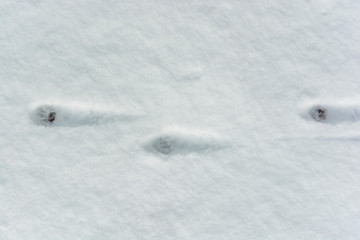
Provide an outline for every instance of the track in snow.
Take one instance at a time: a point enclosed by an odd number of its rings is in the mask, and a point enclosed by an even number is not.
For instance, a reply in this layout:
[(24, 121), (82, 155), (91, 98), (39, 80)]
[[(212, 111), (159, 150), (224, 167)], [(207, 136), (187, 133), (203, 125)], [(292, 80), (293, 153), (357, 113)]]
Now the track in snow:
[(124, 114), (113, 110), (109, 110), (92, 107), (87, 106), (76, 103), (72, 104), (45, 104), (37, 105), (31, 108), (30, 113), (30, 118), (36, 125), (40, 125), (50, 127), (62, 126), (69, 127), (84, 126), (95, 125), (114, 122), (121, 121), (130, 121), (135, 119), (138, 117), (136, 115)]
[(221, 149), (225, 146), (224, 142), (220, 137), (215, 134), (201, 131), (197, 130), (190, 130), (177, 128), (173, 128), (162, 132), (149, 138), (144, 146), (147, 151), (152, 152), (156, 154), (171, 155), (178, 154), (185, 154), (197, 152), (206, 152)]
[(347, 123), (353, 122), (360, 121), (360, 104), (348, 103), (331, 103), (329, 104), (309, 104), (305, 106), (302, 112), (302, 115), (305, 119), (318, 122), (332, 124), (344, 123), (349, 122)]

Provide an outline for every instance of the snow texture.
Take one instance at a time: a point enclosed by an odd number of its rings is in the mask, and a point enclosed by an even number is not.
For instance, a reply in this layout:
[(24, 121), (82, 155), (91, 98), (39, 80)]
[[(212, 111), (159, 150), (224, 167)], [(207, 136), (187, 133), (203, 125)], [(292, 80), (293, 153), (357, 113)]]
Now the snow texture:
[(136, 240), (148, 239), (161, 240), (179, 239), (200, 240), (360, 240), (360, 98), (360, 2), (352, 0), (274, 0), (270, 1), (230, 0), (219, 1), (205, 0), (163, 1), (155, 0), (0, 0), (0, 240)]

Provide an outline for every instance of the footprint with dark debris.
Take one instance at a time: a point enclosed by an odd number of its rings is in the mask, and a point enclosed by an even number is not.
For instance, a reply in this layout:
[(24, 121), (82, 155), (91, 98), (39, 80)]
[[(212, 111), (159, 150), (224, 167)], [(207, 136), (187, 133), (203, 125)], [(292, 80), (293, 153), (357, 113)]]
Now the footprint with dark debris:
[(320, 121), (318, 122), (323, 121), (327, 119), (327, 109), (321, 106), (315, 106), (311, 109), (310, 114), (314, 120), (318, 121)]
[(306, 119), (310, 120), (314, 120), (317, 122), (332, 124), (346, 123), (360, 121), (360, 104), (346, 103), (337, 103), (333, 104), (315, 104), (307, 105), (304, 109), (302, 114)]
[(39, 106), (38, 108), (34, 110), (33, 115), (33, 120), (38, 124), (49, 126), (50, 125), (55, 121), (56, 117), (56, 110), (52, 107), (48, 105), (42, 105), (44, 106)]
[(62, 126), (71, 127), (82, 126), (95, 125), (114, 122), (121, 121), (131, 121), (139, 117), (133, 114), (123, 114), (111, 109), (106, 110), (106, 108), (96, 108), (92, 106), (89, 106), (82, 104), (71, 103), (73, 104), (45, 104), (37, 105), (32, 108), (30, 112), (30, 117), (33, 122), (38, 125), (49, 126)]

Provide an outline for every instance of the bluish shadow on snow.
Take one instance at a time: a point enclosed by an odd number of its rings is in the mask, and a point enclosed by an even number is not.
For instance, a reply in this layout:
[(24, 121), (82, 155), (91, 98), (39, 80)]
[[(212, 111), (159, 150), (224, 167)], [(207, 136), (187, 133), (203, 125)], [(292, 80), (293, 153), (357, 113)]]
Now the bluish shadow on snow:
[(37, 125), (52, 127), (63, 126), (68, 127), (85, 126), (102, 124), (120, 121), (131, 121), (136, 119), (138, 117), (135, 115), (130, 115), (124, 114), (111, 110), (101, 110), (97, 108), (86, 107), (78, 104), (69, 105), (63, 104), (46, 104), (42, 105), (38, 105), (31, 108), (30, 113), (30, 117), (33, 122)]
[(144, 145), (144, 149), (155, 154), (167, 155), (184, 154), (192, 153), (197, 152), (203, 152), (201, 153), (217, 150), (226, 147), (225, 142), (218, 135), (211, 133), (195, 130), (188, 130), (177, 128), (172, 128), (174, 129), (169, 129), (158, 134), (150, 137), (149, 138)]
[(329, 104), (309, 104), (303, 107), (301, 114), (306, 120), (319, 122), (324, 123), (333, 124), (337, 124), (345, 122), (351, 122), (360, 121), (360, 105), (355, 104), (351, 103), (331, 103)]
[(349, 136), (351, 137), (343, 136), (325, 137), (319, 136), (316, 136), (312, 137), (286, 137), (276, 138), (272, 140), (278, 140), (283, 142), (296, 141), (301, 141), (305, 142), (316, 141), (335, 142), (360, 142), (360, 136)]
[(353, 137), (316, 137), (315, 140), (324, 141), (334, 141), (338, 142), (336, 141), (343, 142), (360, 142), (360, 136), (357, 136)]

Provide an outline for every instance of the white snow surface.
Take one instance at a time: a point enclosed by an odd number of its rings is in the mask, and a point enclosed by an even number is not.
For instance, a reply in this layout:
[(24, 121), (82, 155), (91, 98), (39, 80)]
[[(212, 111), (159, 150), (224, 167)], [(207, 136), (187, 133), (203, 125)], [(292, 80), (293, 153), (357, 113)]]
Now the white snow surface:
[[(0, 0), (0, 240), (81, 240), (184, 239), (207, 240), (360, 240), (360, 0), (258, 0), (195, 0), (173, 1), (147, 0)], [(52, 112), (56, 113), (54, 122), (50, 122), (47, 115)]]

